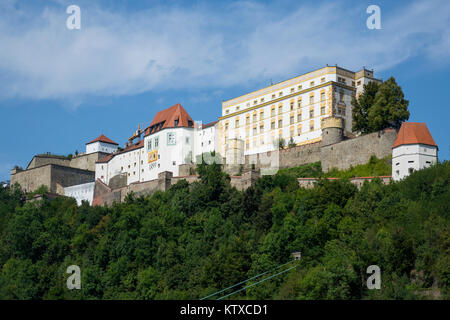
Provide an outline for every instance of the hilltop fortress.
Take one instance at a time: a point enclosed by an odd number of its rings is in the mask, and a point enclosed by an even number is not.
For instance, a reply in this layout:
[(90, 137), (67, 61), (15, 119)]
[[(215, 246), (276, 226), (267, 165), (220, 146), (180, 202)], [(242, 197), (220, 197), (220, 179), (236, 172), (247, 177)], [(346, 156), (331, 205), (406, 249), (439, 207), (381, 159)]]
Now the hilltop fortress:
[(392, 155), (394, 146), (393, 180), (401, 179), (413, 171), (437, 162), (437, 146), (424, 124), (404, 123), (399, 134), (392, 128), (358, 137), (352, 130), (352, 99), (362, 93), (364, 85), (372, 81), (382, 83), (373, 76), (373, 71), (364, 69), (354, 72), (335, 66), (328, 66), (311, 72), (241, 96), (222, 103), (222, 114), (217, 121), (205, 125), (194, 121), (180, 103), (157, 112), (149, 126), (143, 129), (139, 128), (128, 140), (123, 149), (119, 148), (119, 144), (102, 135), (86, 144), (86, 152), (70, 159), (47, 154), (34, 156), (25, 170), (16, 167), (11, 173), (11, 184), (18, 182), (25, 191), (32, 192), (42, 185), (46, 185), (51, 193), (75, 197), (80, 204), (83, 199), (95, 205), (123, 200), (128, 193), (147, 194), (159, 190), (166, 190), (180, 179), (185, 179), (189, 182), (196, 181), (195, 164), (201, 161), (222, 163), (225, 169), (231, 176), (231, 183), (239, 189), (244, 189), (253, 184), (261, 174), (274, 174), (279, 169), (320, 161), (325, 172), (333, 168), (344, 169), (357, 165), (367, 163), (372, 155), (382, 158)]

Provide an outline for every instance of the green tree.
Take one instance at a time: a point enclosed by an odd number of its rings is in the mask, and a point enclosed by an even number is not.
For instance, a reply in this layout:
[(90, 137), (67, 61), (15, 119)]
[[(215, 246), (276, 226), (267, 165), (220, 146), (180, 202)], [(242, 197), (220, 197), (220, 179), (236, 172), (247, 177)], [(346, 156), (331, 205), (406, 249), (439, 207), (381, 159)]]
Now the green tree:
[(403, 121), (408, 120), (410, 115), (408, 109), (409, 101), (404, 99), (404, 94), (401, 87), (396, 83), (395, 78), (391, 77), (382, 84), (381, 84), (375, 97), (373, 104), (368, 113), (368, 122), (370, 131), (372, 132), (391, 127), (399, 129)]
[(294, 141), (293, 137), (290, 137), (289, 141), (288, 142), (288, 147), (291, 148), (296, 146), (295, 142)]
[(353, 107), (352, 114), (353, 112), (353, 119), (352, 130), (358, 132), (365, 134), (370, 132), (368, 117), (369, 111), (374, 103), (375, 97), (378, 91), (380, 86), (377, 82), (371, 81), (363, 86), (363, 93), (357, 98), (353, 97), (352, 101)]

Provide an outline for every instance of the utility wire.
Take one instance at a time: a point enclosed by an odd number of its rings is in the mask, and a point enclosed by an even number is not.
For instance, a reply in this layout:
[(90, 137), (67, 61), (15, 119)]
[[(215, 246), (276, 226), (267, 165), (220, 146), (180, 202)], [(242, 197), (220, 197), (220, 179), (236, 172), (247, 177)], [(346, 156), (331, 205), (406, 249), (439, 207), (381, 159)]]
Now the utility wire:
[(293, 260), (276, 267), (250, 278), (233, 285), (222, 290), (216, 292), (200, 299), (201, 300), (203, 300), (216, 295), (225, 291), (232, 288), (244, 283), (264, 275), (268, 273), (273, 270), (276, 270), (282, 267), (295, 261), (297, 260)]
[(231, 293), (221, 297), (216, 300), (221, 300), (227, 297), (244, 290), (256, 285), (272, 278), (288, 271), (297, 267), (299, 265), (296, 265), (294, 266), (276, 274), (259, 281), (248, 286), (240, 289)]

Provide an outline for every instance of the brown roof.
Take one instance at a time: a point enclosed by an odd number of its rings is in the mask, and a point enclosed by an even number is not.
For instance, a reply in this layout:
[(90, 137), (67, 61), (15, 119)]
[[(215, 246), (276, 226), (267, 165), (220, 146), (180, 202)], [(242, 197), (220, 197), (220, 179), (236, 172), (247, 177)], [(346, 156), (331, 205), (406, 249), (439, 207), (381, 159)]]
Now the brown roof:
[(110, 139), (102, 134), (103, 135), (101, 135), (95, 139), (85, 144), (90, 144), (98, 141), (101, 142), (103, 142), (111, 144), (117, 145), (119, 144), (115, 142)]
[(114, 156), (141, 148), (144, 146), (144, 140), (140, 140), (140, 141), (131, 145), (127, 147), (123, 150), (110, 154), (96, 161), (96, 163), (105, 163), (110, 161)]
[(403, 122), (396, 139), (392, 148), (399, 147), (397, 146), (408, 144), (421, 144), (433, 146), (437, 146), (425, 123), (413, 122)]
[(218, 121), (214, 121), (209, 123), (208, 123), (202, 126), (202, 129), (204, 129), (215, 125)]
[[(162, 111), (157, 112), (150, 125), (145, 131), (145, 136), (156, 132), (161, 130), (165, 128), (182, 127), (193, 127), (194, 123), (192, 119), (186, 111), (179, 103), (175, 105)], [(178, 120), (178, 123), (175, 121)]]

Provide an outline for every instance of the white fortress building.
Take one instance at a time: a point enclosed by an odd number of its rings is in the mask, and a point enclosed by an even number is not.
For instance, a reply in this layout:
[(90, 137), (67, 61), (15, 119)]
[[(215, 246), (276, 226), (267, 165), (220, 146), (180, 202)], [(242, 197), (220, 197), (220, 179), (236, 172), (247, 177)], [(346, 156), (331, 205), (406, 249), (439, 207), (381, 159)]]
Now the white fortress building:
[[(136, 182), (142, 182), (157, 179), (160, 172), (169, 171), (175, 176), (179, 176), (179, 166), (193, 164), (197, 156), (203, 153), (215, 151), (217, 146), (216, 135), (216, 122), (204, 125), (195, 123), (180, 103), (169, 108), (158, 112), (150, 124), (144, 131), (138, 130), (123, 150), (111, 154), (96, 162), (95, 178), (100, 180), (106, 184), (110, 184), (110, 179), (117, 176), (125, 176), (128, 184)], [(133, 144), (134, 139), (140, 140)]]
[[(92, 204), (95, 188), (95, 181), (99, 180), (112, 189), (135, 183), (157, 180), (162, 172), (171, 172), (174, 177), (188, 175), (192, 165), (198, 162), (202, 154), (216, 152), (216, 161), (225, 157), (227, 165), (234, 165), (246, 156), (252, 157), (269, 151), (279, 150), (279, 143), (282, 139), (285, 145), (301, 146), (321, 142), (321, 148), (341, 141), (343, 136), (350, 138), (356, 137), (352, 130), (352, 99), (358, 97), (363, 91), (363, 86), (372, 81), (382, 83), (380, 79), (374, 78), (373, 70), (364, 69), (355, 72), (336, 66), (327, 66), (299, 76), (243, 95), (223, 102), (221, 114), (218, 120), (204, 125), (200, 122), (195, 122), (180, 104), (176, 104), (169, 108), (157, 112), (150, 124), (144, 129), (139, 128), (129, 139), (122, 150), (118, 144), (102, 134), (97, 138), (87, 143), (85, 155), (92, 158), (95, 165), (95, 180), (87, 179), (82, 183), (65, 187), (64, 193), (77, 199), (79, 205), (83, 199)], [(436, 163), (438, 148), (424, 123), (404, 122), (392, 147), (392, 180), (401, 180), (412, 172)], [(93, 158), (97, 154), (101, 154), (101, 158)], [(94, 174), (90, 168), (90, 175)]]
[(113, 153), (117, 151), (118, 147), (118, 143), (115, 142), (108, 138), (102, 134), (97, 138), (87, 143), (86, 144), (86, 154), (94, 153), (96, 152)]
[(409, 176), (413, 171), (422, 169), (428, 167), (437, 162), (438, 148), (425, 123), (407, 122), (403, 122), (399, 131), (395, 142), (393, 146), (392, 161), (392, 180), (397, 181)]
[(244, 141), (245, 155), (259, 153), (278, 149), (278, 140), (284, 139), (286, 146), (291, 138), (296, 145), (306, 144), (321, 141), (322, 137), (321, 122), (322, 118), (333, 117), (342, 118), (343, 122), (344, 135), (351, 136), (352, 128), (352, 98), (362, 93), (363, 85), (371, 81), (382, 82), (373, 77), (373, 71), (363, 69), (357, 72), (350, 71), (336, 66), (328, 66), (244, 95), (222, 103), (222, 115), (219, 119), (220, 141), (221, 145), (219, 149), (221, 154), (225, 154), (227, 142), (231, 139), (239, 139)]

